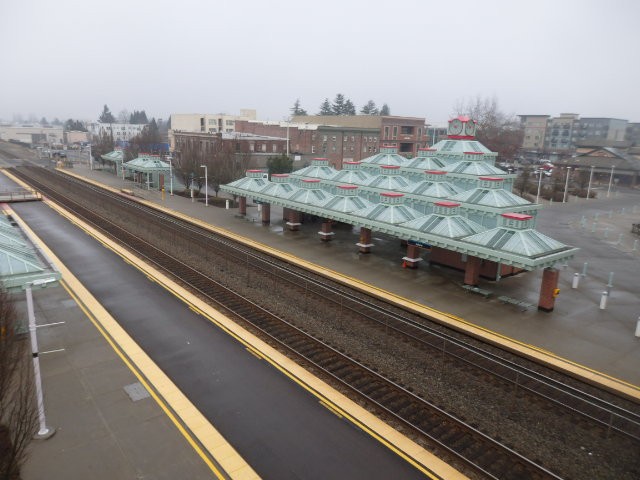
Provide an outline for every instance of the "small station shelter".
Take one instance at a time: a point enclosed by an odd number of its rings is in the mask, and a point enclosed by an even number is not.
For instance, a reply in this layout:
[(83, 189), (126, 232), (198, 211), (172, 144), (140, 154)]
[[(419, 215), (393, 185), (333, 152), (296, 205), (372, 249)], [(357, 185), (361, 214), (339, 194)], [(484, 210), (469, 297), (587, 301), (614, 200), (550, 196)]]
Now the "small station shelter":
[(124, 162), (124, 176), (131, 179), (142, 187), (149, 190), (154, 189), (161, 190), (165, 184), (165, 179), (169, 179), (171, 173), (170, 164), (161, 160), (159, 156), (149, 155), (140, 155), (139, 157), (128, 162)]
[(404, 268), (417, 268), (421, 259), (421, 249), (428, 248), (430, 262), (464, 270), (464, 285), (476, 291), (480, 277), (495, 280), (529, 270), (544, 269), (538, 308), (544, 311), (553, 311), (559, 275), (556, 265), (567, 261), (575, 255), (577, 249), (557, 241), (535, 230), (535, 219), (542, 205), (533, 203), (512, 193), (515, 176), (495, 167), (496, 155), (475, 139), (476, 122), (464, 115), (450, 120), (447, 139), (439, 142), (431, 148), (421, 150), (416, 158), (408, 159), (398, 154), (396, 145), (382, 145), (379, 153), (359, 162), (346, 162), (344, 170), (337, 171), (328, 166), (328, 159), (315, 159), (310, 166), (286, 175), (273, 176), (270, 182), (261, 170), (248, 170), (246, 177), (222, 186), (221, 190), (239, 197), (239, 214), (246, 215), (247, 197), (261, 203), (262, 223), (270, 224), (270, 204), (281, 206), (287, 227), (291, 230), (298, 230), (304, 213), (323, 218), (320, 234), (321, 241), (330, 241), (334, 235), (332, 224), (337, 221), (361, 228), (357, 245), (359, 253), (369, 254), (375, 246), (372, 240), (373, 230), (396, 237), (407, 244), (406, 256), (401, 259)]
[(124, 154), (123, 150), (115, 150), (103, 155), (102, 154), (100, 158), (112, 168), (117, 175), (122, 175), (122, 166), (123, 162)]

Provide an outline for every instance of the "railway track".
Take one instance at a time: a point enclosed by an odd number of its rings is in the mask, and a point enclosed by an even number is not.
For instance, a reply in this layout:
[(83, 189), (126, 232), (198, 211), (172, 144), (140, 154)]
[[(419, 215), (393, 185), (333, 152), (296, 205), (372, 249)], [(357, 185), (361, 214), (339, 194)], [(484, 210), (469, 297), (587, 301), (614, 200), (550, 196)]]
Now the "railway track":
[[(38, 189), (147, 259), (189, 285), (218, 306), (244, 319), (279, 345), (323, 371), (375, 407), (466, 463), (488, 478), (560, 478), (546, 468), (533, 462), (441, 408), (429, 402), (357, 360), (305, 332), (303, 328), (281, 318), (235, 291), (157, 248), (141, 238), (88, 209), (64, 192), (87, 187), (74, 185), (43, 169), (19, 169), (19, 175)], [(360, 294), (348, 293), (343, 286), (331, 284), (313, 275), (289, 269), (276, 260), (262, 257), (225, 239), (173, 218), (143, 209), (145, 216), (160, 224), (154, 231), (164, 230), (174, 237), (188, 235), (188, 240), (209, 249), (216, 248), (225, 259), (224, 268), (246, 264), (247, 283), (258, 275), (269, 279), (275, 285), (286, 283), (286, 289), (303, 294), (306, 304), (317, 305), (320, 301), (333, 303), (333, 309), (368, 322), (370, 326), (436, 353), (490, 377), (519, 394), (524, 393), (574, 414), (607, 432), (638, 438), (638, 416), (634, 413), (503, 358), (423, 324)], [(137, 203), (91, 188), (91, 196), (101, 193), (105, 209), (142, 208)], [(58, 180), (63, 187), (51, 188)]]

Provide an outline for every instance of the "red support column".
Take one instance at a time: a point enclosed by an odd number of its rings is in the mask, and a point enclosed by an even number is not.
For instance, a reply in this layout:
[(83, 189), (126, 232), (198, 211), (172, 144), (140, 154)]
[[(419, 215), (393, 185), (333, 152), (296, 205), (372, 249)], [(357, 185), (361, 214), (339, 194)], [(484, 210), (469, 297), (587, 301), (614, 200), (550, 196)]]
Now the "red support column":
[(414, 269), (418, 268), (418, 262), (423, 261), (419, 254), (420, 248), (418, 245), (412, 244), (407, 244), (407, 253), (405, 257), (403, 257), (403, 268), (407, 268)]
[(262, 222), (265, 226), (270, 224), (270, 204), (262, 204), (261, 209), (261, 216)]
[(360, 241), (356, 244), (359, 248), (359, 253), (370, 253), (373, 245), (371, 242), (372, 234), (371, 230), (369, 228), (361, 227), (360, 234)]
[(477, 286), (479, 282), (479, 278), (481, 267), (481, 258), (469, 255), (468, 254), (465, 269), (464, 285), (468, 285)]
[(325, 242), (331, 241), (332, 237), (333, 237), (334, 233), (332, 230), (332, 221), (328, 219), (325, 219), (321, 226), (321, 231), (317, 233), (319, 233), (321, 237), (321, 240)]
[(239, 214), (242, 215), (246, 215), (247, 209), (247, 198), (245, 197), (239, 197)]
[(560, 290), (557, 289), (559, 277), (559, 272), (556, 268), (548, 267), (544, 269), (542, 278), (538, 309), (547, 312), (553, 311), (555, 304), (555, 299)]
[(301, 220), (301, 215), (299, 211), (291, 209), (289, 209), (289, 219), (286, 223), (290, 231), (296, 231), (298, 230), (300, 225), (301, 225), (300, 218)]

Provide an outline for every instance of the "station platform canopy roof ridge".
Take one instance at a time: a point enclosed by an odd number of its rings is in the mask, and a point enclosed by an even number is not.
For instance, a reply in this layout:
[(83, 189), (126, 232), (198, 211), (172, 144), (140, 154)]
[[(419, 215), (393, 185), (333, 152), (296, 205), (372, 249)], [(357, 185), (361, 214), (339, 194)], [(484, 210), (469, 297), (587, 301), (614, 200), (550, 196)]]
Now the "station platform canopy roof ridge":
[(516, 213), (506, 213), (501, 216), (501, 221), (498, 227), (464, 238), (465, 241), (495, 250), (506, 252), (533, 258), (544, 256), (570, 249), (571, 248), (533, 229), (533, 216)]
[(515, 175), (509, 174), (489, 163), (475, 160), (461, 160), (455, 163), (451, 163), (442, 169), (453, 174), (460, 174), (476, 176), (498, 176), (508, 178), (515, 178)]
[(380, 165), (378, 174), (371, 177), (364, 186), (393, 191), (401, 191), (410, 187), (414, 182), (406, 178), (402, 173), (399, 166), (389, 165)]
[(264, 178), (265, 171), (255, 169), (246, 171), (246, 176), (232, 182), (224, 186), (221, 186), (221, 189), (230, 193), (240, 195), (245, 195), (248, 193), (257, 193), (262, 191), (265, 187), (269, 185), (269, 181)]
[(364, 185), (372, 178), (372, 174), (362, 169), (360, 162), (347, 161), (343, 163), (343, 169), (336, 172), (333, 177), (330, 178), (331, 183), (363, 185)]
[(295, 171), (290, 174), (292, 177), (297, 179), (308, 178), (329, 179), (335, 176), (339, 171), (329, 165), (329, 160), (326, 158), (315, 158), (311, 160), (311, 165)]
[(429, 170), (439, 170), (444, 168), (445, 163), (436, 157), (428, 156), (417, 156), (411, 160), (403, 166), (403, 171), (411, 172), (414, 170), (420, 171)]
[(159, 173), (169, 171), (170, 167), (169, 163), (162, 161), (159, 156), (146, 155), (142, 154), (136, 158), (124, 163), (124, 166), (127, 170), (145, 173)]
[(101, 154), (101, 158), (106, 161), (118, 163), (122, 162), (124, 154), (125, 153), (121, 150), (115, 150), (102, 155)]
[(475, 152), (479, 158), (484, 161), (495, 162), (495, 157), (497, 157), (497, 153), (491, 151), (480, 142), (474, 139), (453, 139), (449, 138), (440, 141), (433, 145), (430, 150), (435, 152), (435, 156), (450, 159), (458, 158), (459, 159), (468, 156), (469, 152)]
[(380, 203), (374, 204), (366, 208), (352, 212), (354, 216), (364, 218), (375, 221), (394, 225), (404, 223), (419, 217), (424, 216), (424, 214), (410, 207), (404, 205), (404, 194), (393, 192), (385, 192), (380, 194)]
[(449, 238), (460, 238), (469, 236), (487, 230), (485, 227), (465, 217), (460, 214), (459, 203), (447, 201), (435, 202), (435, 209), (434, 213), (406, 222), (402, 226), (422, 232), (429, 233)]
[(342, 213), (350, 213), (358, 210), (362, 210), (373, 207), (375, 204), (362, 197), (358, 196), (358, 187), (354, 185), (341, 185), (337, 187), (337, 193), (328, 199), (321, 207), (324, 209)]
[(293, 184), (288, 174), (271, 174), (271, 182), (265, 182), (267, 183), (260, 191), (261, 194), (267, 195), (280, 198), (287, 198), (293, 194), (299, 188)]
[(288, 198), (291, 202), (301, 203), (308, 206), (319, 207), (325, 203), (330, 198), (330, 194), (323, 189), (319, 179), (302, 179), (298, 189), (293, 192)]
[(398, 154), (398, 150), (397, 145), (393, 144), (393, 145), (384, 144), (379, 147), (379, 152), (371, 156), (361, 160), (362, 166), (366, 168), (371, 165), (383, 165), (404, 166), (408, 164), (410, 160), (403, 156)]
[(0, 215), (0, 221), (3, 225), (3, 231), (8, 223), (15, 231), (15, 235), (7, 234), (0, 236), (0, 284), (7, 290), (18, 290), (23, 289), (25, 285), (45, 281), (49, 282), (59, 280), (61, 274), (46, 264), (35, 249), (22, 234), (18, 226), (12, 224), (5, 215)]
[(474, 189), (464, 191), (450, 197), (450, 200), (464, 203), (476, 206), (480, 206), (500, 208), (508, 208), (526, 205), (536, 209), (540, 208), (540, 205), (534, 204), (524, 199), (501, 187), (505, 178), (495, 177), (478, 177), (478, 187)]

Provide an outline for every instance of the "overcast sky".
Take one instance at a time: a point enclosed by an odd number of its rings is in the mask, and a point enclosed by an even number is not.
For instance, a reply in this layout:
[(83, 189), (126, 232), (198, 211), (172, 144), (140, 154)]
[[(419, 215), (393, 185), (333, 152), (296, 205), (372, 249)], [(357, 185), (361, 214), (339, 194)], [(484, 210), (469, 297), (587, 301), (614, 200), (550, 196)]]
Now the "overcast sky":
[(298, 97), (309, 114), (317, 113), (323, 100), (341, 92), (360, 109), (367, 100), (388, 104), (392, 114), (425, 117), (429, 123), (445, 123), (457, 103), (477, 96), (497, 98), (502, 111), (515, 114), (556, 114), (567, 112), (640, 121), (640, 3), (636, 0), (435, 1), (261, 0), (212, 1), (198, 0), (110, 0), (104, 3), (88, 0), (0, 0), (0, 119), (11, 120), (14, 115), (96, 120), (106, 103), (115, 116), (122, 110), (145, 110), (150, 117), (166, 118), (172, 113), (239, 113), (240, 108), (256, 108), (260, 120), (283, 120)]

